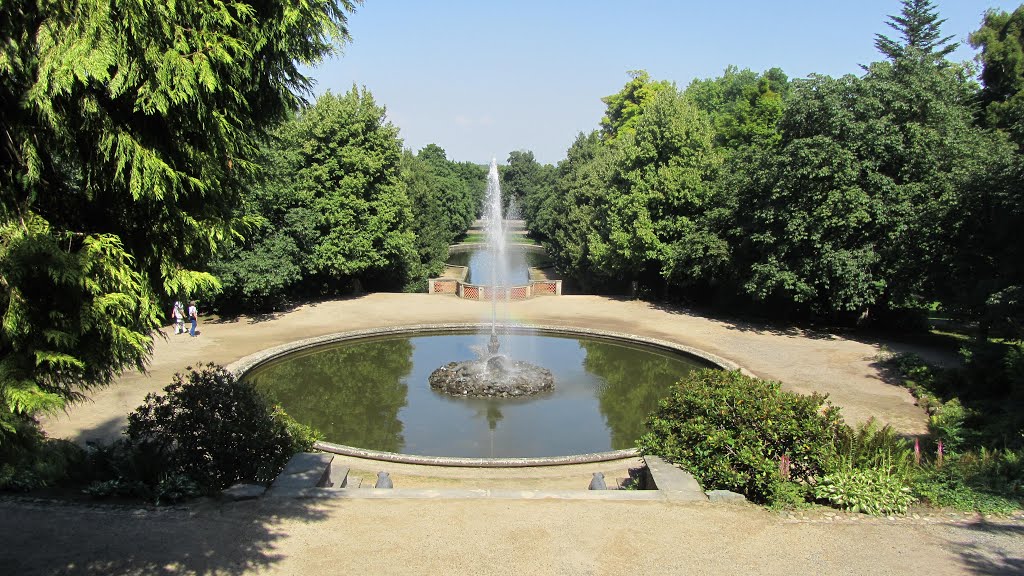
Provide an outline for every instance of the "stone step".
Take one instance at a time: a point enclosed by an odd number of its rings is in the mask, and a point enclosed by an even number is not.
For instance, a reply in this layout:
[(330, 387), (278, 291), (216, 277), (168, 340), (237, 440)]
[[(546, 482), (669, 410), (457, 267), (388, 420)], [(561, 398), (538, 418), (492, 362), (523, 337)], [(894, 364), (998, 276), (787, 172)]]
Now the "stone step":
[(272, 495), (291, 495), (295, 492), (313, 488), (346, 488), (349, 470), (348, 466), (333, 466), (334, 454), (326, 453), (300, 453), (294, 455), (272, 484), (268, 493)]

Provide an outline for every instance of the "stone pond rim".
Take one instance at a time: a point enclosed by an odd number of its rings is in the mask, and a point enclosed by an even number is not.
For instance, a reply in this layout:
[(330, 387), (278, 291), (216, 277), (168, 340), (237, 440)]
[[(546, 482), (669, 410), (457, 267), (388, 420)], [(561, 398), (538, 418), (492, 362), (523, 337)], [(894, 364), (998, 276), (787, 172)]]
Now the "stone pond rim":
[[(521, 458), (473, 458), (417, 455), (378, 451), (326, 442), (317, 442), (315, 447), (322, 451), (374, 460), (423, 465), (477, 467), (519, 467), (564, 465), (614, 460), (638, 456), (636, 449), (547, 457)], [(491, 323), (448, 323), (393, 326), (334, 333), (295, 341), (250, 354), (228, 365), (227, 370), (239, 378), (260, 365), (293, 353), (335, 343), (354, 341), (381, 336), (485, 333), (490, 331)], [(510, 334), (524, 334), (539, 333), (553, 335), (578, 336), (608, 340), (622, 344), (633, 343), (677, 354), (688, 355), (725, 370), (738, 370), (751, 374), (732, 361), (696, 348), (673, 342), (626, 333), (594, 329), (552, 325), (502, 324), (502, 330)]]

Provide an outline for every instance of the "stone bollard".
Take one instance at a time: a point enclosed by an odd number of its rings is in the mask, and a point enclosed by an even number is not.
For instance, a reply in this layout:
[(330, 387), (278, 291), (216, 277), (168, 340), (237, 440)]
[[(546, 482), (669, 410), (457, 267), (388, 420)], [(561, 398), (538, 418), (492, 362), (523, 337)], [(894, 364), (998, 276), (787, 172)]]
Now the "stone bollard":
[(380, 471), (377, 475), (377, 479), (374, 488), (393, 488), (393, 483), (390, 477), (388, 472)]
[(605, 481), (604, 474), (601, 472), (595, 472), (589, 486), (589, 490), (607, 490), (608, 488)]

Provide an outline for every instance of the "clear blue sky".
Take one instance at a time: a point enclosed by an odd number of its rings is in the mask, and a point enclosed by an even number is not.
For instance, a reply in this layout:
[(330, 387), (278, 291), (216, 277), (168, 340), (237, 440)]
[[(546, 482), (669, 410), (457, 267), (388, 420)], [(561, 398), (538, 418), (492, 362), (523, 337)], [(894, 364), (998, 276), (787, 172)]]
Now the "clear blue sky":
[[(859, 65), (881, 59), (874, 47), (874, 34), (883, 33), (895, 38), (899, 35), (885, 24), (888, 15), (900, 13), (900, 0), (829, 1), (825, 0), (643, 0), (614, 2), (603, 0), (520, 0), (514, 3), (479, 0), (368, 0), (348, 19), (352, 40), (339, 55), (311, 70), (317, 91), (347, 92), (354, 84), (368, 88), (401, 132), (405, 147), (415, 151), (430, 143), (437, 143), (456, 161), (488, 162), (493, 155), (502, 164), (512, 150), (532, 150), (540, 162), (557, 163), (578, 133), (596, 129), (605, 108), (599, 98), (617, 92), (628, 81), (628, 70), (646, 69), (653, 78), (674, 81), (683, 89), (692, 79), (718, 76), (730, 64), (760, 72), (778, 66), (793, 79), (816, 73), (835, 76), (860, 72)], [(942, 31), (965, 44), (954, 55), (955, 60), (972, 60), (976, 52), (965, 43), (968, 34), (979, 27), (983, 12), (989, 7), (1012, 11), (1021, 1), (979, 0), (936, 0), (940, 17), (947, 18)]]

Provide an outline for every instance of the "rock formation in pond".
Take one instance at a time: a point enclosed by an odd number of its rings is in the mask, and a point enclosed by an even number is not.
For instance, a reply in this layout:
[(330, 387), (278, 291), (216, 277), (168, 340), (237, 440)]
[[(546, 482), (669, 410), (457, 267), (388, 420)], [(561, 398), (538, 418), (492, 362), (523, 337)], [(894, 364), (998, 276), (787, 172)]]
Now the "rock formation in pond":
[(506, 356), (495, 354), (479, 359), (460, 362), (451, 362), (437, 369), (430, 375), (428, 380), (432, 389), (456, 396), (495, 397), (522, 397), (552, 390), (554, 386), (554, 377), (549, 370), (524, 361), (511, 360)]

